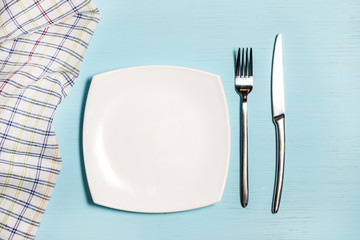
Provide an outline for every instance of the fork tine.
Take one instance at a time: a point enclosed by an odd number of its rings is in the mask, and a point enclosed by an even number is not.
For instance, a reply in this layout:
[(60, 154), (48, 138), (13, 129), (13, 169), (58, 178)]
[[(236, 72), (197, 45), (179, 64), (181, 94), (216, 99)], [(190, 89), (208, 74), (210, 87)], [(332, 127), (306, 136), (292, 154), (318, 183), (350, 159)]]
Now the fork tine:
[(252, 52), (252, 48), (250, 48), (250, 58), (249, 73), (249, 77), (252, 77), (253, 75), (253, 63)]
[(248, 65), (249, 67), (248, 60), (248, 48), (246, 48), (245, 62), (245, 65), (244, 62), (242, 63), (246, 66), (243, 67), (245, 68), (244, 75), (246, 77), (248, 77), (248, 73), (247, 75), (248, 71)]
[(240, 77), (243, 77), (244, 75), (244, 48), (242, 48), (242, 55), (241, 64), (240, 71), (241, 69), (240, 73)]
[(237, 59), (236, 66), (235, 77), (239, 77), (240, 69), (240, 47), (238, 50)]

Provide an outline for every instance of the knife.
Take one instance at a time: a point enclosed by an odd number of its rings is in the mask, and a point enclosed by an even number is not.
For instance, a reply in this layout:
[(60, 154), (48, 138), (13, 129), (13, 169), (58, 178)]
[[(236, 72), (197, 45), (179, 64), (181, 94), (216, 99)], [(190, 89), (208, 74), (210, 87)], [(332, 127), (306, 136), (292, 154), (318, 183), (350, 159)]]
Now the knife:
[(282, 53), (282, 37), (280, 33), (276, 37), (273, 55), (272, 70), (272, 107), (273, 121), (275, 125), (276, 135), (276, 163), (275, 178), (273, 198), (272, 207), (272, 213), (277, 213), (279, 208), (281, 197), (283, 182), (284, 173), (285, 151), (285, 114), (284, 91), (283, 66)]

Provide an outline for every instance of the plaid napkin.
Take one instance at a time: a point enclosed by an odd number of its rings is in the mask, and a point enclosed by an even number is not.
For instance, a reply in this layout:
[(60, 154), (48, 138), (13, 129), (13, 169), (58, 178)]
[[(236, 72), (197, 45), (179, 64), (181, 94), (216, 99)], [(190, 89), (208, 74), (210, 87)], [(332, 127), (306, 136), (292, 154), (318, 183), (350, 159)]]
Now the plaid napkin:
[(0, 4), (0, 239), (34, 239), (61, 167), (61, 160), (52, 122), (56, 107), (68, 93), (72, 87), (79, 73), (79, 69), (89, 42), (93, 34), (100, 17), (99, 11), (91, 0), (2, 0)]

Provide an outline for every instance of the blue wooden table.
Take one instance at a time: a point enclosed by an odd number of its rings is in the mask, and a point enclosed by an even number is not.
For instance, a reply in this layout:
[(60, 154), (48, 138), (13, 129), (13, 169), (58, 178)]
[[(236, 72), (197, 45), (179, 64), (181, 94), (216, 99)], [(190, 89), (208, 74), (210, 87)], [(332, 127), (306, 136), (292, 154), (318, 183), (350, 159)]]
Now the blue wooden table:
[[(216, 239), (358, 239), (360, 232), (360, 109), (360, 2), (356, 0), (304, 0), (300, 1), (266, 0), (239, 1), (235, 0), (161, 0), (157, 1), (135, 0), (99, 0), (95, 2), (102, 13), (102, 17), (85, 57), (79, 78), (70, 94), (60, 106), (56, 114), (54, 123), (63, 160), (63, 168), (38, 233), (37, 240), (104, 239), (149, 240)], [(156, 64), (185, 66), (215, 73), (221, 76), (227, 98), (231, 123), (231, 155), (228, 178), (222, 202), (209, 207), (185, 212), (166, 214), (145, 214), (124, 212), (94, 205), (90, 197), (83, 166), (81, 133), (83, 115), (87, 92), (92, 76), (102, 72), (124, 67)], [(273, 187), (275, 162), (275, 132), (271, 114), (270, 79), (273, 44), (276, 33), (283, 33), (284, 68), (286, 99), (286, 163), (283, 196), (279, 213), (274, 216), (270, 211)], [(239, 47), (254, 47), (254, 88), (249, 98), (249, 154), (250, 196), (248, 208), (242, 209), (239, 200), (239, 97), (234, 90), (234, 51)]]

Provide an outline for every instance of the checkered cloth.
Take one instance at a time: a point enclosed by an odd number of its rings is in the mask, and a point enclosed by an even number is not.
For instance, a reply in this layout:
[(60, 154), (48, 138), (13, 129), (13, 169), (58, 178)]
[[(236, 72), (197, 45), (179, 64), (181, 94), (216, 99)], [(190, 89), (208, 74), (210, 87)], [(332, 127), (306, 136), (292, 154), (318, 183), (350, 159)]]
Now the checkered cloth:
[(89, 42), (97, 25), (100, 15), (98, 10), (91, 0), (0, 0), (0, 172), (0, 239), (34, 239), (61, 167), (61, 160), (52, 122), (56, 107), (68, 93), (72, 87), (79, 73), (79, 69)]

